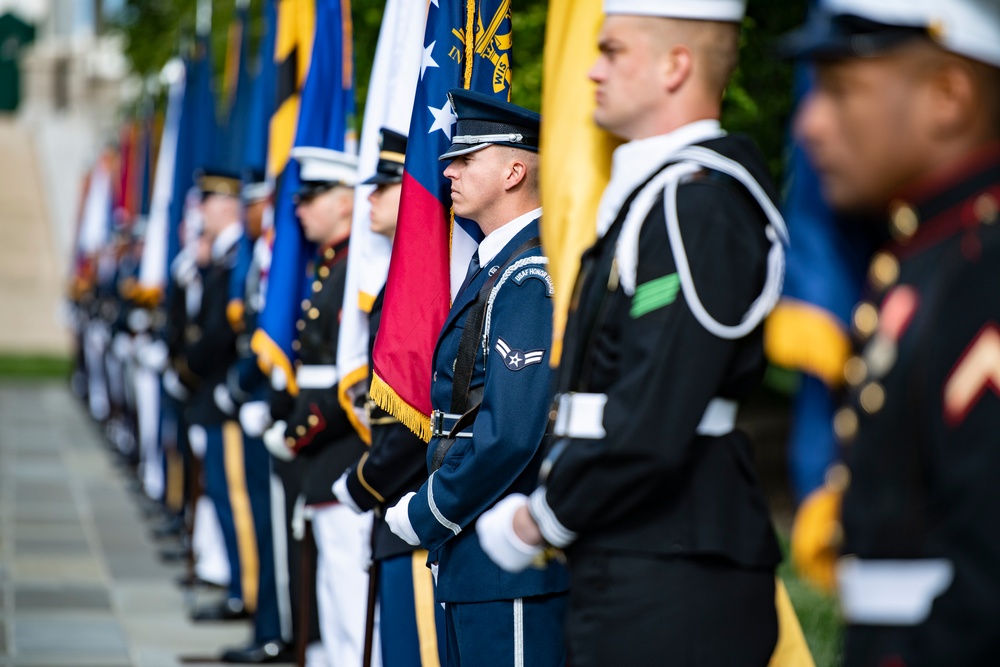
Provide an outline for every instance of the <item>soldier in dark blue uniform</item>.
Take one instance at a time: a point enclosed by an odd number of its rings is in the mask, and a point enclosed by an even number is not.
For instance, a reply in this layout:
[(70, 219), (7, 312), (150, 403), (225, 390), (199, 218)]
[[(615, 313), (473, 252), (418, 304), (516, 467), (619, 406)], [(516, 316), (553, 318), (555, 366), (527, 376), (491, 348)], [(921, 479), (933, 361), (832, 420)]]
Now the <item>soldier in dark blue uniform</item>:
[[(437, 636), (443, 629), (443, 612), (433, 599), (433, 580), (426, 564), (428, 552), (407, 543), (391, 532), (383, 517), (384, 509), (395, 504), (404, 494), (418, 490), (427, 477), (426, 460), (426, 443), (369, 399), (367, 403), (371, 433), (371, 447), (333, 486), (338, 499), (360, 512), (374, 510), (377, 517), (374, 528), (372, 557), (376, 568), (381, 656), (383, 667), (431, 667), (439, 664), (439, 650), (445, 642)], [(380, 139), (380, 153), (375, 174), (363, 183), (377, 185), (370, 197), (372, 231), (392, 239), (395, 235), (406, 146), (406, 136), (383, 127)], [(374, 368), (371, 357), (381, 318), (385, 287), (375, 299), (369, 315), (369, 369)]]
[[(313, 591), (323, 647), (328, 664), (360, 664), (364, 637), (365, 607), (368, 579), (363, 556), (368, 547), (371, 517), (358, 515), (337, 501), (331, 485), (364, 452), (364, 445), (340, 404), (337, 393), (336, 355), (346, 276), (348, 247), (353, 209), (353, 189), (356, 182), (356, 156), (319, 147), (295, 147), (290, 155), (300, 163), (301, 188), (296, 196), (298, 217), (305, 237), (318, 245), (310, 296), (302, 304), (302, 318), (295, 324), (300, 334), (292, 347), (297, 351), (296, 379), (299, 394), (284, 401), (272, 401), (272, 413), (277, 421), (265, 435), (265, 443), (276, 459), (274, 468), (282, 478), (291, 515), (298, 504), (300, 518), (309, 519), (317, 553)], [(311, 573), (302, 571), (292, 578), (308, 582)], [(296, 556), (290, 551), (290, 568), (296, 567)], [(310, 549), (309, 538), (296, 549)]]
[(447, 317), (434, 354), (431, 392), (433, 433), (426, 455), (431, 477), (415, 492), (407, 493), (385, 516), (393, 531), (409, 543), (429, 549), (429, 561), (438, 568), (437, 599), (445, 604), (447, 646), (445, 653), (449, 665), (561, 665), (564, 660), (561, 628), (565, 602), (566, 575), (559, 564), (515, 574), (502, 571), (485, 555), (476, 536), (476, 522), (480, 514), (511, 493), (529, 491), (537, 475), (550, 391), (549, 351), (551, 346), (552, 286), (539, 246), (538, 147), (539, 115), (474, 91), (454, 90), (449, 94), (457, 117), (450, 148), (440, 159), (451, 161), (443, 174), (451, 180), (454, 214), (476, 221), (486, 236), (473, 256), (467, 277)]
[(190, 393), (185, 412), (191, 449), (203, 459), (204, 492), (212, 501), (217, 512), (230, 568), (230, 579), (227, 598), (217, 605), (197, 609), (192, 616), (196, 620), (233, 620), (247, 617), (256, 605), (257, 574), (255, 544), (243, 470), (243, 444), (240, 426), (218, 407), (214, 398), (215, 387), (224, 382), (230, 365), (236, 360), (236, 334), (226, 316), (230, 280), (243, 230), (239, 217), (240, 177), (221, 170), (205, 169), (198, 177), (204, 226), (202, 232), (201, 296), (196, 314), (188, 320), (183, 332), (183, 344), (180, 355), (175, 359), (173, 371)]
[(599, 42), (601, 54), (589, 75), (596, 84), (595, 123), (629, 142), (615, 150), (611, 178), (598, 211), (599, 240), (583, 257), (568, 320), (558, 378), (552, 442), (537, 488), (529, 498), (514, 499), (482, 519), (481, 539), (491, 555), (510, 569), (525, 567), (544, 542), (565, 550), (572, 581), (566, 634), (569, 662), (576, 667), (615, 665), (766, 666), (776, 645), (775, 568), (781, 558), (764, 496), (755, 476), (751, 442), (734, 425), (739, 400), (760, 383), (765, 367), (761, 323), (778, 297), (783, 270), (781, 241), (786, 235), (764, 159), (747, 139), (727, 135), (719, 126), (721, 97), (736, 63), (743, 3), (718, 0), (607, 0)]
[(270, 489), (270, 457), (261, 437), (263, 432), (260, 417), (255, 421), (253, 415), (256, 406), (258, 415), (268, 415), (266, 400), (270, 392), (270, 384), (258, 365), (256, 356), (250, 348), (250, 338), (257, 326), (257, 319), (263, 304), (261, 289), (263, 262), (268, 251), (266, 240), (261, 241), (262, 217), (272, 189), (262, 173), (248, 173), (244, 175), (241, 193), (245, 234), (240, 243), (240, 259), (232, 272), (227, 317), (236, 335), (236, 360), (228, 369), (225, 381), (214, 388), (213, 396), (217, 407), (230, 418), (239, 415), (243, 438), (243, 459), (247, 494), (253, 521), (256, 581), (249, 584), (257, 590), (252, 639), (246, 646), (223, 651), (222, 661), (249, 664), (264, 663), (288, 659), (288, 647), (282, 636), (274, 553)]
[(838, 210), (865, 213), (881, 221), (872, 229), (885, 243), (872, 257), (864, 296), (851, 319), (855, 354), (845, 365), (846, 397), (833, 422), (846, 463), (828, 475), (830, 490), (843, 492), (842, 519), (842, 543), (824, 546), (841, 554), (836, 570), (847, 627), (844, 665), (855, 667), (963, 666), (996, 664), (1000, 650), (1000, 538), (995, 519), (1000, 509), (1000, 294), (996, 288), (1000, 261), (1000, 5), (992, 0), (942, 0), (920, 3), (891, 0), (876, 3), (829, 1), (787, 44), (796, 55), (816, 60), (816, 85), (800, 111), (796, 127), (819, 173), (825, 198)]

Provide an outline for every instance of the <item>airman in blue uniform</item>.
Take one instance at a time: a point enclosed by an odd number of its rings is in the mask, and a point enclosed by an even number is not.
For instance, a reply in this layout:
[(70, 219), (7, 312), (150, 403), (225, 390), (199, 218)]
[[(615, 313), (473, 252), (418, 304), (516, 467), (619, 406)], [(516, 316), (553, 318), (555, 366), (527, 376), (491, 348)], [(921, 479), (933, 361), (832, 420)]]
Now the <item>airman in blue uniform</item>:
[(567, 581), (564, 569), (557, 563), (515, 574), (502, 571), (484, 553), (475, 534), (477, 517), (510, 493), (530, 491), (541, 461), (539, 449), (547, 423), (551, 373), (549, 366), (553, 289), (539, 245), (538, 160), (539, 115), (474, 91), (454, 90), (449, 94), (458, 119), (449, 149), (440, 159), (452, 161), (443, 173), (451, 180), (455, 214), (476, 222), (486, 236), (473, 256), (467, 278), (454, 301), (435, 350), (431, 393), (433, 434), (426, 454), (431, 477), (416, 491), (406, 495), (386, 513), (390, 529), (409, 543), (426, 547), (438, 572), (436, 599), (445, 604), (446, 656), (448, 665), (559, 665), (565, 662), (561, 631)]

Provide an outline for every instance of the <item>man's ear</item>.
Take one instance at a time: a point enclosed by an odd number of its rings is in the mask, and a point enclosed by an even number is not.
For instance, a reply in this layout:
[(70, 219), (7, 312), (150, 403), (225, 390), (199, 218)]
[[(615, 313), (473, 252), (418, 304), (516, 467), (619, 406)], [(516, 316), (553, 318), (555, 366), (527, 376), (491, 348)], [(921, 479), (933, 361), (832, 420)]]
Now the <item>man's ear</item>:
[(689, 47), (679, 43), (668, 50), (662, 57), (661, 79), (663, 83), (664, 90), (671, 93), (675, 92), (690, 78), (693, 66), (693, 57)]
[(514, 160), (508, 165), (506, 178), (504, 184), (505, 190), (511, 190), (519, 184), (523, 182), (527, 173), (527, 166), (522, 160)]

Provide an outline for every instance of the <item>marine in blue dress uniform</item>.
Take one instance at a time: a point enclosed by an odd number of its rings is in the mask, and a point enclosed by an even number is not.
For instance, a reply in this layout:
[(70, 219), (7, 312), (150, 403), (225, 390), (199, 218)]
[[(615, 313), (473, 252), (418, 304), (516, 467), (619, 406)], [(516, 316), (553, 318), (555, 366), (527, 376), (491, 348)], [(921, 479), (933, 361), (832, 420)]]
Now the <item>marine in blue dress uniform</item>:
[[(564, 660), (561, 631), (567, 581), (564, 569), (558, 563), (512, 575), (500, 569), (485, 555), (475, 534), (478, 515), (509, 494), (531, 488), (541, 462), (540, 447), (547, 420), (550, 386), (549, 352), (551, 344), (552, 287), (538, 243), (539, 226), (537, 154), (539, 115), (473, 91), (453, 90), (450, 95), (457, 119), (450, 148), (440, 159), (452, 161), (443, 173), (451, 180), (455, 214), (475, 221), (486, 235), (473, 257), (468, 276), (447, 317), (434, 354), (431, 394), (433, 434), (427, 450), (429, 480), (388, 510), (386, 518), (393, 531), (409, 543), (429, 549), (429, 561), (438, 568), (437, 599), (445, 604), (448, 665), (561, 665)], [(462, 342), (465, 331), (472, 331), (465, 346)]]
[(612, 665), (768, 665), (777, 639), (774, 569), (781, 559), (764, 496), (755, 476), (751, 441), (733, 426), (740, 399), (760, 383), (765, 367), (761, 324), (780, 293), (784, 230), (763, 158), (746, 138), (727, 135), (719, 125), (721, 95), (737, 60), (742, 3), (707, 0), (607, 0), (599, 42), (601, 54), (589, 73), (597, 92), (596, 124), (629, 141), (615, 151), (610, 180), (598, 211), (599, 240), (584, 254), (568, 319), (557, 382), (553, 437), (537, 490), (483, 518), (482, 540), (492, 556), (512, 569), (524, 566), (543, 542), (564, 549), (572, 580), (566, 630), (568, 661), (576, 667)]
[[(385, 507), (394, 505), (406, 493), (418, 490), (427, 477), (425, 442), (369, 399), (366, 404), (371, 432), (371, 448), (334, 484), (334, 492), (341, 501), (360, 512), (374, 510), (376, 518), (372, 543), (372, 556), (376, 573), (382, 667), (435, 667), (440, 664), (439, 649), (443, 648), (443, 614), (440, 606), (434, 603), (432, 576), (426, 565), (428, 551), (409, 544), (391, 532), (383, 517)], [(383, 127), (380, 133), (380, 152), (375, 174), (363, 182), (377, 187), (368, 197), (371, 204), (371, 231), (393, 239), (395, 235), (407, 140), (406, 136)], [(381, 318), (384, 295), (384, 287), (375, 300), (369, 314), (369, 369), (374, 368), (371, 357)]]
[(848, 625), (843, 664), (851, 666), (983, 665), (996, 663), (1000, 648), (1000, 539), (995, 518), (1000, 510), (1000, 294), (996, 288), (1000, 257), (1000, 4), (985, 0), (939, 0), (931, 4), (888, 0), (874, 4), (842, 0), (823, 4), (810, 22), (787, 41), (793, 53), (816, 61), (816, 84), (796, 120), (802, 141), (817, 168), (827, 200), (838, 210), (867, 213), (878, 221), (871, 229), (884, 243), (871, 259), (865, 292), (851, 319), (855, 355), (845, 364), (846, 395), (833, 423), (846, 464), (831, 471), (828, 491), (844, 493), (840, 526), (828, 533), (843, 539), (824, 548), (842, 554), (836, 567), (841, 603)]

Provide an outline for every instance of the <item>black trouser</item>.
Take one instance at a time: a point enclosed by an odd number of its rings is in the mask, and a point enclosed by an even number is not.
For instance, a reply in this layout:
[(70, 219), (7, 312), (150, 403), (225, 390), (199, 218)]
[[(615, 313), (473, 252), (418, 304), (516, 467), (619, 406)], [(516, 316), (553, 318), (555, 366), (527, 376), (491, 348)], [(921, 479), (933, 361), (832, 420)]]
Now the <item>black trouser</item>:
[(571, 586), (567, 625), (568, 663), (576, 667), (608, 667), (612, 665), (691, 667), (764, 667), (769, 661), (777, 640), (778, 631), (775, 604), (775, 576), (772, 570), (747, 570), (717, 559), (662, 558), (616, 554), (575, 554), (570, 559)]

